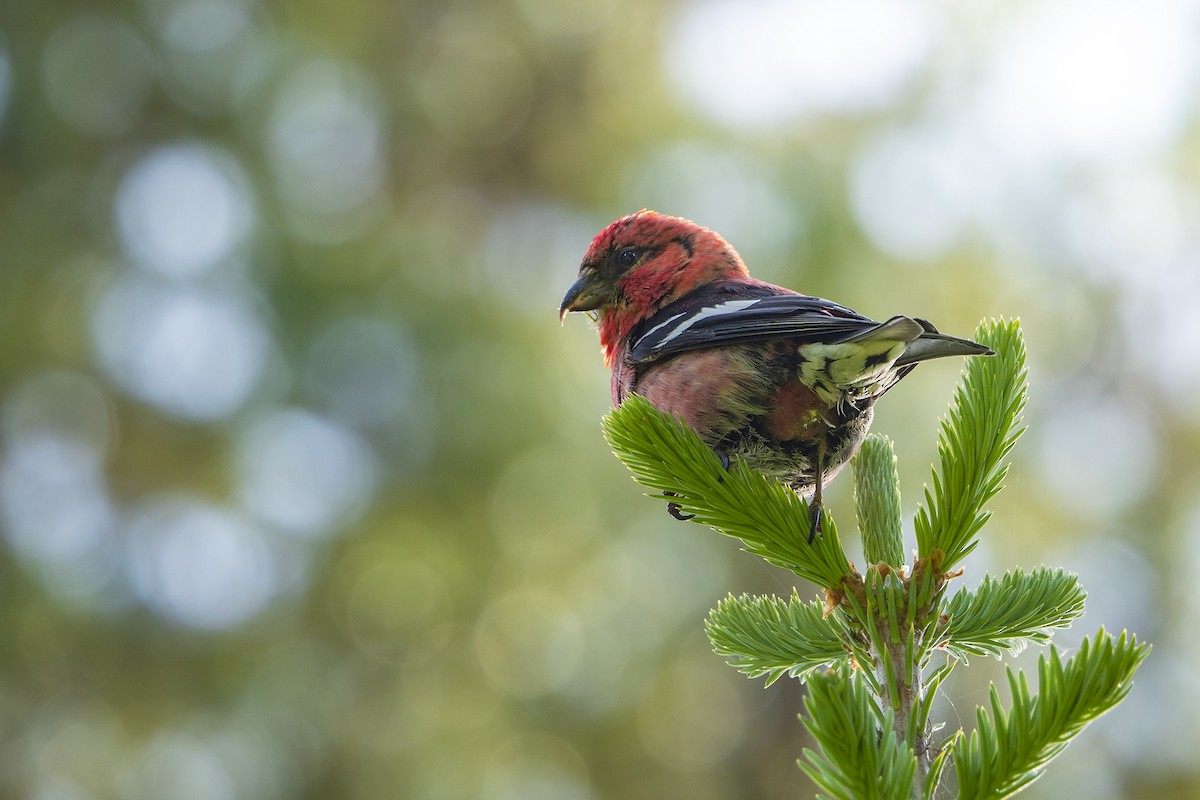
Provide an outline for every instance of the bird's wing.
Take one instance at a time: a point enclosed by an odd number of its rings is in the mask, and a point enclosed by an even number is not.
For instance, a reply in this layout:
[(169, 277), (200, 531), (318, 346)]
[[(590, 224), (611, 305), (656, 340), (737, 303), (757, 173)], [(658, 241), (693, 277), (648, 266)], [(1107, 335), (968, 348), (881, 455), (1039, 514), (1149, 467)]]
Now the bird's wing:
[(880, 323), (830, 301), (815, 297), (791, 294), (762, 297), (716, 299), (697, 305), (676, 303), (664, 308), (641, 325), (629, 351), (633, 363), (650, 362), (686, 351), (710, 347), (786, 338), (807, 342), (831, 344), (859, 340), (901, 320), (915, 327), (914, 331), (905, 331), (896, 338), (911, 339), (921, 334), (921, 327), (904, 317)]

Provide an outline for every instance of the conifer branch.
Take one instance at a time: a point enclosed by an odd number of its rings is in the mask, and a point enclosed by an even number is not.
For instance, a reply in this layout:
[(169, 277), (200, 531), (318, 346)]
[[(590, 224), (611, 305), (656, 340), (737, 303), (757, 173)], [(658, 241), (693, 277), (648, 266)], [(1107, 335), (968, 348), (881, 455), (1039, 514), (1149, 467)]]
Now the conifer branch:
[(848, 646), (831, 621), (824, 618), (822, 604), (816, 601), (802, 602), (795, 590), (788, 600), (776, 597), (728, 596), (710, 613), (706, 628), (715, 652), (724, 657), (729, 664), (750, 677), (767, 676), (767, 686), (786, 674), (803, 681), (815, 670), (848, 663), (850, 659)]
[(1133, 674), (1149, 652), (1149, 647), (1123, 632), (1116, 641), (1101, 628), (1093, 641), (1085, 639), (1078, 653), (1064, 663), (1052, 645), (1049, 654), (1038, 659), (1039, 695), (1031, 695), (1025, 674), (1007, 670), (1012, 696), (1012, 709), (1004, 710), (994, 684), (990, 693), (991, 713), (980, 707), (977, 714), (977, 730), (968, 737), (960, 737), (953, 746), (961, 800), (1008, 797), (1038, 778), (1048, 761), (1059, 753), (1086, 725), (1118, 704), (1131, 689)]
[[(634, 394), (604, 420), (605, 434), (612, 448), (642, 485), (723, 534), (739, 537), (750, 551), (824, 588), (825, 602), (802, 602), (794, 589), (789, 598), (728, 596), (711, 612), (705, 627), (715, 651), (743, 673), (773, 682), (785, 675), (809, 682), (806, 724), (820, 751), (805, 750), (801, 765), (827, 798), (933, 798), (946, 764), (955, 763), (961, 798), (1006, 797), (1031, 782), (1087, 723), (1114, 706), (1128, 693), (1132, 676), (1149, 649), (1123, 634), (1117, 641), (1103, 631), (1064, 664), (1055, 648), (1039, 661), (1040, 695), (1031, 695), (1024, 675), (1008, 670), (1014, 703), (1005, 710), (993, 686), (989, 710), (979, 709), (977, 730), (968, 737), (957, 731), (938, 747), (931, 743), (933, 698), (956, 663), (974, 655), (1000, 656), (1040, 642), (1081, 616), (1085, 595), (1075, 576), (1057, 569), (1015, 570), (945, 598), (954, 566), (977, 545), (979, 532), (990, 514), (984, 506), (1000, 490), (1007, 468), (1003, 462), (1021, 433), (1020, 416), (1026, 400), (1025, 350), (1018, 322), (993, 321), (981, 324), (975, 337), (995, 350), (995, 357), (970, 359), (939, 433), (937, 466), (916, 517), (917, 559), (905, 566), (895, 455), (887, 437), (869, 436), (854, 459), (856, 514), (869, 564), (862, 575), (849, 564), (827, 508), (820, 535), (810, 544), (808, 507), (792, 490), (736, 462), (728, 470), (692, 430)], [(944, 663), (930, 671), (931, 654), (940, 647), (948, 654)]]
[(1001, 489), (1008, 466), (1002, 462), (1021, 434), (1020, 417), (1026, 401), (1026, 352), (1018, 321), (993, 320), (980, 324), (974, 338), (996, 352), (993, 357), (968, 359), (947, 416), (942, 419), (938, 445), (939, 466), (932, 475), (932, 490), (927, 486), (914, 523), (920, 557), (927, 558), (940, 551), (938, 567), (946, 573), (977, 546), (977, 534), (991, 515), (983, 506)]
[(678, 504), (681, 510), (694, 516), (694, 522), (709, 526), (721, 533), (741, 539), (748, 550), (826, 589), (836, 589), (850, 570), (830, 513), (824, 513), (821, 533), (809, 544), (810, 519), (807, 506), (794, 491), (735, 460), (728, 471), (696, 433), (676, 418), (660, 411), (639, 395), (632, 395), (604, 419), (604, 431), (610, 446), (639, 483)]
[(1016, 654), (1028, 645), (1046, 643), (1051, 639), (1051, 629), (1067, 627), (1083, 613), (1086, 594), (1075, 576), (1058, 569), (1041, 567), (1029, 573), (1013, 569), (997, 580), (987, 575), (974, 591), (961, 590), (949, 600), (945, 610), (948, 622), (941, 634), (943, 647), (965, 661), (969, 655), (990, 655), (999, 658), (1004, 651)]
[(808, 714), (803, 721), (821, 749), (820, 754), (806, 748), (800, 766), (829, 797), (841, 800), (889, 800), (910, 796), (917, 762), (912, 749), (895, 734), (889, 712), (885, 712), (886, 724), (881, 729), (867, 691), (857, 674), (843, 670), (814, 674), (809, 683), (809, 694), (804, 703)]

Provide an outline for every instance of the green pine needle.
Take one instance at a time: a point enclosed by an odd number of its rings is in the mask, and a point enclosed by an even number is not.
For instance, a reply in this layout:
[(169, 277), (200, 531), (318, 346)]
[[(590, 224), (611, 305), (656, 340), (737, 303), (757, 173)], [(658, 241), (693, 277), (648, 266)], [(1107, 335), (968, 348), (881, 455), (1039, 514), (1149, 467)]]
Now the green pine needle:
[(923, 503), (914, 521), (920, 557), (930, 557), (935, 549), (942, 552), (941, 568), (948, 571), (978, 545), (976, 536), (991, 514), (983, 507), (1000, 489), (1008, 467), (1002, 462), (1024, 430), (1018, 426), (1027, 396), (1026, 352), (1018, 321), (991, 320), (980, 325), (974, 338), (996, 351), (994, 356), (969, 358), (947, 416), (942, 419), (938, 445), (939, 465), (932, 475), (932, 489), (926, 486)]
[(1031, 695), (1025, 674), (1007, 670), (1012, 696), (1012, 709), (1004, 710), (994, 684), (990, 694), (990, 714), (982, 707), (977, 710), (977, 730), (968, 737), (960, 737), (952, 744), (961, 800), (1008, 797), (1028, 785), (1042, 773), (1047, 762), (1063, 750), (1086, 725), (1118, 704), (1131, 690), (1133, 674), (1149, 652), (1149, 647), (1123, 632), (1116, 641), (1101, 628), (1093, 642), (1085, 639), (1078, 653), (1064, 663), (1055, 647), (1038, 661), (1039, 695)]
[(941, 636), (941, 643), (949, 652), (965, 660), (970, 655), (991, 655), (999, 658), (1004, 651), (1017, 653), (1030, 643), (1043, 644), (1051, 639), (1051, 629), (1065, 628), (1083, 613), (1086, 594), (1075, 575), (1056, 569), (1041, 567), (1029, 573), (1018, 570), (1007, 572), (1000, 580), (986, 576), (977, 589), (960, 591), (951, 598), (945, 609), (949, 621)]
[(820, 754), (806, 748), (800, 766), (824, 793), (818, 796), (848, 800), (890, 800), (912, 796), (916, 759), (910, 746), (898, 738), (893, 728), (892, 712), (886, 709), (882, 728), (864, 684), (857, 673), (838, 670), (822, 673), (814, 673), (809, 682), (809, 693), (804, 702), (808, 715), (802, 719), (819, 746)]
[(823, 617), (823, 604), (817, 601), (802, 602), (795, 590), (789, 599), (774, 597), (727, 596), (710, 614), (706, 624), (707, 632), (715, 652), (725, 658), (728, 663), (750, 677), (767, 676), (767, 686), (785, 675), (804, 680), (815, 670), (849, 662), (850, 654), (830, 620)]
[(683, 512), (695, 515), (695, 521), (709, 526), (726, 535), (742, 539), (747, 550), (824, 588), (836, 588), (850, 569), (830, 514), (825, 511), (821, 533), (809, 544), (810, 519), (807, 505), (789, 488), (737, 461), (727, 471), (700, 437), (678, 419), (658, 410), (640, 395), (632, 395), (604, 419), (604, 429), (609, 445), (642, 485), (658, 493), (669, 492)]

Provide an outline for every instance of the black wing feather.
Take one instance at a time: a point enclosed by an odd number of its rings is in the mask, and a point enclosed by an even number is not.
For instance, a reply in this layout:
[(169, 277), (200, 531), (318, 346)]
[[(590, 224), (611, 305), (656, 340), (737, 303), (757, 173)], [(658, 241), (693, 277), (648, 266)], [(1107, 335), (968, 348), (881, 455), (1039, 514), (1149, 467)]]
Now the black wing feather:
[(664, 308), (644, 323), (630, 350), (631, 359), (635, 363), (657, 360), (690, 350), (783, 338), (793, 338), (806, 342), (837, 343), (859, 337), (882, 324), (828, 300), (804, 295), (777, 295), (759, 298), (733, 297), (712, 298), (700, 305), (678, 302)]

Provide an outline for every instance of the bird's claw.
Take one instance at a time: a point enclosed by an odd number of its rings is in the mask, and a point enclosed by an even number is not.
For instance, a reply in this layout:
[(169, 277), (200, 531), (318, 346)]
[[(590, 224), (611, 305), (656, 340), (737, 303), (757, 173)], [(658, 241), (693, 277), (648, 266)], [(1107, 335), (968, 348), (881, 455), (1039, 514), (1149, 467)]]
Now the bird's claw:
[(820, 529), (823, 516), (823, 506), (819, 501), (815, 500), (809, 505), (810, 528), (807, 542), (811, 545), (814, 541), (817, 534)]
[[(667, 504), (668, 513), (674, 518), (681, 521), (687, 521), (694, 518), (695, 514), (687, 514), (682, 512), (680, 504), (672, 501)], [(678, 497), (678, 495), (672, 492), (666, 491), (663, 494), (668, 497)]]
[(669, 514), (676, 519), (680, 521), (687, 521), (693, 519), (695, 515), (683, 513), (679, 504), (674, 502), (669, 502), (667, 508)]

